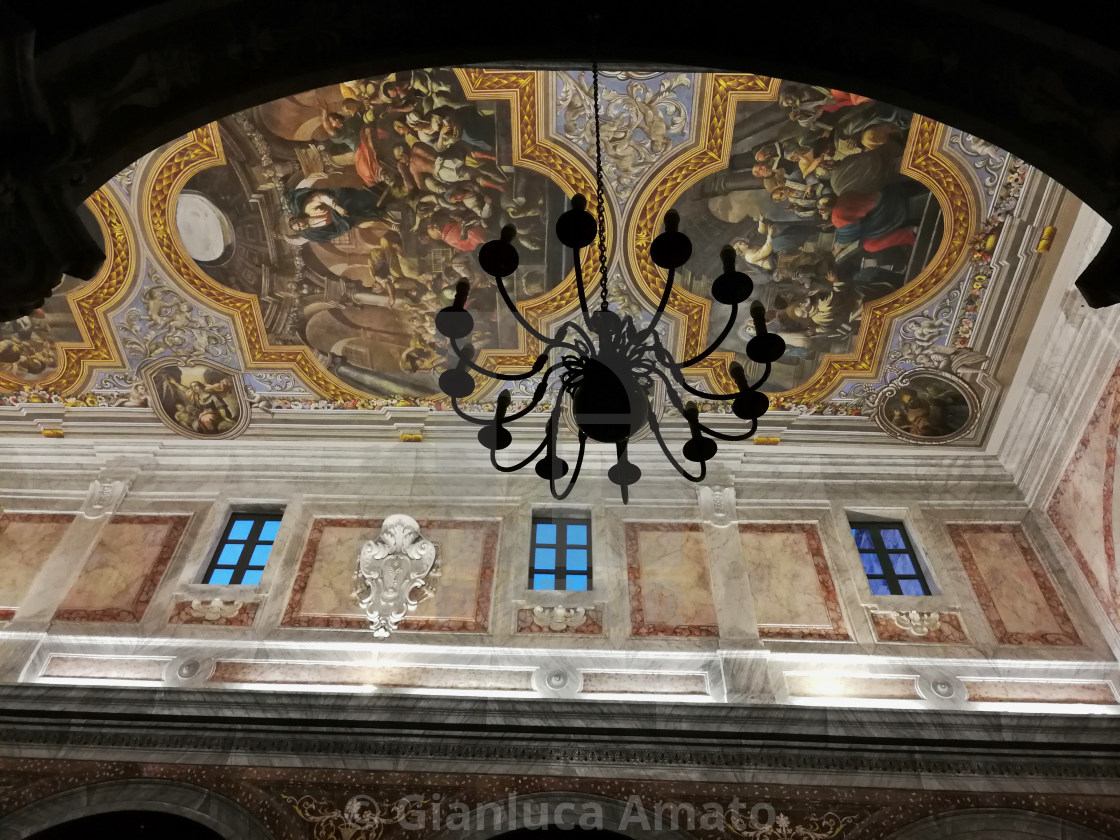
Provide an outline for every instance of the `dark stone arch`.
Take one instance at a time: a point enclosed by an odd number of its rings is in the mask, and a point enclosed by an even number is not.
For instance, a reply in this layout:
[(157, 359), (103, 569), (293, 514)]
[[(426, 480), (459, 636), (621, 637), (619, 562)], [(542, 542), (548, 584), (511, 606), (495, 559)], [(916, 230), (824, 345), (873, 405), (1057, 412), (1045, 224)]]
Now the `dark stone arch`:
[(986, 809), (972, 809), (938, 814), (913, 823), (892, 836), (891, 840), (1107, 840), (1107, 835), (1066, 820), (1044, 814), (1015, 809), (990, 808)]
[(156, 811), (184, 817), (209, 829), (227, 840), (272, 840), (271, 836), (254, 816), (228, 798), (209, 790), (185, 783), (150, 779), (129, 779), (102, 783), (71, 789), (34, 802), (0, 819), (0, 840), (24, 840), (46, 829), (83, 817), (118, 811)]
[[(75, 21), (49, 11), (49, 4), (26, 10), (40, 30), (43, 48), (33, 59), (11, 26), (7, 52), (26, 59), (13, 84), (0, 87), (0, 116), (12, 112), (6, 135), (50, 139), (48, 153), (27, 169), (21, 188), (56, 196), (38, 212), (34, 226), (5, 235), (13, 248), (36, 238), (28, 253), (66, 252), (29, 269), (47, 278), (58, 268), (86, 277), (97, 250), (72, 244), (81, 237), (70, 212), (87, 194), (141, 154), (197, 126), (251, 105), (348, 78), (417, 67), (506, 62), (537, 65), (587, 64), (594, 51), (602, 61), (638, 66), (663, 63), (670, 53), (676, 65), (761, 73), (859, 92), (935, 118), (1004, 147), (1055, 178), (1112, 223), (1120, 222), (1120, 51), (1089, 0), (1066, 3), (1057, 17), (1052, 4), (869, 0), (839, 12), (835, 4), (809, 0), (796, 8), (798, 17), (813, 23), (798, 29), (795, 49), (786, 37), (768, 37), (772, 8), (716, 4), (698, 11), (681, 5), (676, 14), (633, 15), (625, 4), (596, 5), (600, 48), (594, 49), (583, 7), (543, 6), (555, 25), (527, 26), (526, 11), (505, 15), (467, 14), (453, 0), (425, 0), (422, 18), (454, 23), (417, 29), (418, 10), (412, 3), (315, 4), (300, 0), (213, 0), (203, 3), (107, 0)], [(1112, 237), (1078, 283), (1094, 307), (1120, 301), (1120, 247)], [(50, 281), (2, 281), (0, 304), (21, 296), (25, 307)], [(21, 78), (35, 75), (43, 92), (39, 101)], [(33, 97), (6, 110), (4, 99)]]

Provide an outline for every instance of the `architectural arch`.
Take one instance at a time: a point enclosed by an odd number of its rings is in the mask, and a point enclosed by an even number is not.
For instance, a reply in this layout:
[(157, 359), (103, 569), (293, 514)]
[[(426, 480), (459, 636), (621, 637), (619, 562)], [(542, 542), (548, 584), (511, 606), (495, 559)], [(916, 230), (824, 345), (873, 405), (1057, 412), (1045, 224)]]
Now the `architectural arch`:
[(1014, 809), (972, 809), (935, 815), (912, 824), (893, 836), (891, 840), (1108, 840), (1107, 835), (1050, 815)]
[(51, 827), (83, 817), (114, 811), (158, 811), (183, 816), (211, 829), (228, 840), (272, 840), (271, 836), (254, 816), (228, 798), (204, 788), (179, 782), (147, 779), (143, 780), (130, 779), (107, 782), (68, 790), (31, 803), (0, 820), (0, 840), (23, 840)]

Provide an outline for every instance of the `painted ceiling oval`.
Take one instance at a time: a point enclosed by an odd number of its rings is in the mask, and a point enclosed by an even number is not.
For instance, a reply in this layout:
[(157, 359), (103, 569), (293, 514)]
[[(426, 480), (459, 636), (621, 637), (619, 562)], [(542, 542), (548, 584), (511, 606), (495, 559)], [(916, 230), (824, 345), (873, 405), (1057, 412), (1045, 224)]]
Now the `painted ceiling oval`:
[[(101, 189), (88, 204), (118, 246), (117, 268), (77, 290), (62, 286), (41, 323), (0, 326), (0, 387), (15, 396), (39, 388), (89, 405), (145, 402), (143, 369), (166, 357), (241, 371), (250, 401), (266, 393), (274, 405), (318, 403), (360, 410), (401, 403), (449, 409), (437, 385), (450, 351), (434, 328), (434, 312), (449, 303), (459, 280), (470, 281), (475, 344), (485, 364), (510, 373), (532, 364), (537, 347), (502, 307), (494, 282), (477, 265), (477, 250), (508, 224), (516, 226), (520, 264), (508, 287), (526, 319), (543, 331), (553, 330), (577, 309), (573, 266), (551, 230), (573, 194), (584, 193), (595, 207), (593, 100), (590, 72), (435, 68), (357, 79), (289, 96), (233, 114), (153, 151)], [(855, 93), (751, 74), (604, 71), (599, 102), (605, 182), (604, 207), (609, 304), (640, 322), (649, 318), (665, 286), (647, 251), (671, 208), (694, 245), (661, 325), (678, 354), (696, 355), (722, 330), (728, 311), (709, 297), (727, 244), (766, 308), (767, 328), (784, 336), (788, 349), (768, 384), (774, 409), (823, 414), (870, 414), (878, 392), (906, 371), (929, 369), (964, 378), (983, 403), (1001, 387), (987, 372), (1003, 311), (1017, 287), (1030, 282), (1029, 265), (1010, 265), (1003, 286), (993, 295), (991, 263), (1007, 221), (1016, 219), (1025, 181), (1036, 174), (1014, 156), (953, 128)], [(729, 391), (729, 363), (739, 359), (756, 326), (743, 312), (720, 350), (692, 369), (698, 385)], [(598, 248), (583, 253), (585, 276), (599, 277)]]

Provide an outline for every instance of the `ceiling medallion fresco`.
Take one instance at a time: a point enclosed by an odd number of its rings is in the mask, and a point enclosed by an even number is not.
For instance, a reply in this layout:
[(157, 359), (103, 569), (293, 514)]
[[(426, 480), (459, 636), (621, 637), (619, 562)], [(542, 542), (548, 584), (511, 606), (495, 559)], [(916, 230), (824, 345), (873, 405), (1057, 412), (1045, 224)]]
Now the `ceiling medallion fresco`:
[[(546, 333), (578, 307), (571, 262), (550, 233), (571, 194), (594, 196), (589, 135), (592, 109), (587, 72), (440, 69), (351, 81), (266, 103), (201, 128), (147, 155), (93, 195), (87, 204), (101, 228), (109, 257), (100, 276), (84, 286), (68, 279), (40, 314), (0, 327), (0, 386), (10, 404), (51, 400), (74, 406), (148, 407), (175, 432), (196, 437), (232, 436), (245, 428), (255, 407), (369, 409), (396, 404), (451, 408), (436, 384), (449, 352), (434, 329), (433, 314), (448, 303), (460, 278), (469, 279), (480, 362), (508, 373), (531, 365), (539, 348), (497, 305), (494, 282), (477, 266), (477, 248), (512, 222), (522, 260), (511, 290), (527, 320)], [(747, 74), (604, 72), (603, 117), (607, 243), (613, 308), (648, 322), (664, 286), (647, 255), (665, 211), (677, 208), (695, 251), (660, 327), (667, 345), (690, 356), (705, 346), (725, 317), (708, 293), (723, 244), (731, 243), (766, 306), (769, 329), (785, 336), (791, 352), (774, 368), (773, 409), (822, 414), (874, 414), (880, 391), (909, 370), (943, 371), (954, 379), (984, 377), (990, 354), (970, 339), (981, 320), (1000, 320), (1008, 294), (989, 295), (1002, 228), (1015, 214), (1030, 169), (1004, 151), (929, 119), (856, 95)], [(719, 352), (698, 366), (702, 387), (729, 390), (728, 364), (743, 353)], [(974, 428), (993, 383), (971, 390), (970, 421), (957, 438)], [(752, 326), (744, 318), (725, 346), (743, 348)], [(598, 277), (597, 248), (585, 249), (585, 277)], [(160, 369), (180, 371), (177, 387), (153, 375)], [(495, 396), (480, 388), (471, 399), (483, 405)]]

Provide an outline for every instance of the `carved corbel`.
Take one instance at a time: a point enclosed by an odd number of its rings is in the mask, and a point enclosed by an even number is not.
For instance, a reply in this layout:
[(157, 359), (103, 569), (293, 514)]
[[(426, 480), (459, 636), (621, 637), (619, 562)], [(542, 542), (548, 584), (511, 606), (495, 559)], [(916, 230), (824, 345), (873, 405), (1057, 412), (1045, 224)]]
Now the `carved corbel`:
[(370, 621), (370, 628), (376, 638), (385, 638), (398, 629), (399, 622), (424, 599), (433, 595), (439, 575), (437, 545), (421, 537), (418, 523), (408, 515), (394, 514), (384, 520), (381, 534), (377, 539), (366, 542), (360, 551), (356, 575), (357, 587), (353, 594)]
[(736, 522), (736, 498), (734, 486), (720, 488), (703, 485), (697, 488), (698, 499), (701, 513), (703, 519), (718, 527), (726, 527)]
[(94, 520), (115, 513), (131, 488), (135, 475), (107, 475), (98, 477), (91, 482), (81, 513), (85, 518)]

